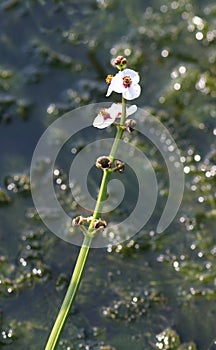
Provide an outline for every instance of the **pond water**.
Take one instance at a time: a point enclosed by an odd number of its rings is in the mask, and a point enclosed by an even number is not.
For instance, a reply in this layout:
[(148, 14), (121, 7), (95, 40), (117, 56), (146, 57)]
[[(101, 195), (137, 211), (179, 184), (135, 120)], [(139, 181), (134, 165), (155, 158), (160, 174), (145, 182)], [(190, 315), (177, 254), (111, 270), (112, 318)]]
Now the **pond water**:
[[(48, 126), (68, 111), (93, 103), (105, 101), (106, 87), (104, 80), (108, 73), (115, 73), (109, 61), (118, 55), (126, 55), (130, 67), (138, 71), (141, 77), (142, 94), (136, 101), (137, 106), (144, 109), (149, 117), (156, 117), (169, 131), (179, 148), (185, 175), (185, 191), (179, 211), (170, 226), (164, 232), (157, 234), (156, 229), (169, 189), (167, 170), (161, 155), (148, 139), (135, 132), (127, 140), (138, 146), (151, 162), (158, 182), (158, 202), (151, 219), (132, 239), (111, 248), (92, 249), (78, 295), (61, 338), (58, 349), (114, 349), (118, 350), (183, 349), (216, 350), (216, 234), (215, 229), (216, 203), (216, 114), (215, 110), (216, 86), (216, 4), (212, 1), (185, 0), (143, 1), (85, 0), (78, 3), (72, 0), (60, 1), (27, 0), (2, 0), (0, 4), (0, 160), (1, 164), (0, 185), (0, 316), (0, 349), (33, 350), (44, 349), (48, 335), (66, 290), (80, 248), (62, 240), (49, 231), (37, 214), (31, 196), (29, 175), (33, 153), (39, 139)], [(115, 135), (112, 127), (102, 132), (91, 127), (69, 139), (56, 161), (61, 186), (54, 184), (59, 201), (71, 217), (79, 215), (79, 209), (71, 195), (68, 183), (69, 166), (79, 150), (92, 141)], [(111, 222), (129, 213), (136, 200), (138, 190), (135, 174), (131, 171), (131, 177), (124, 175), (123, 180), (127, 193), (126, 199), (114, 215), (108, 216)], [(100, 178), (93, 169), (89, 175), (88, 184), (91, 193), (95, 196)], [(118, 96), (113, 94), (110, 101), (117, 101)]]

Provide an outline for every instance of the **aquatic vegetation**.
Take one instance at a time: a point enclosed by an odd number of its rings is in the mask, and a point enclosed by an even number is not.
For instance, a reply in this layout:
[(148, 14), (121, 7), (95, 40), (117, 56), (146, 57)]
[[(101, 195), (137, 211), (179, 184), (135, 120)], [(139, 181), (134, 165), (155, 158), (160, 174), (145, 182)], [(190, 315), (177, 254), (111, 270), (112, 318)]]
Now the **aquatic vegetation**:
[(10, 262), (10, 260), (5, 256), (1, 256), (0, 288), (0, 295), (10, 297), (14, 294), (16, 294), (27, 287), (32, 287), (36, 281), (40, 281), (41, 283), (45, 281), (49, 278), (50, 268), (45, 265), (42, 254), (43, 240), (44, 232), (39, 231), (39, 232), (30, 231), (23, 234), (21, 242), (20, 251), (15, 263)]
[(11, 202), (11, 199), (5, 190), (0, 188), (0, 205), (2, 205), (7, 204)]
[(29, 176), (28, 176), (25, 174), (15, 174), (17, 175), (9, 176), (9, 175), (5, 177), (5, 185), (8, 191), (10, 191), (14, 193), (20, 193), (29, 194), (30, 192), (30, 181)]
[(177, 333), (172, 329), (167, 329), (165, 330), (156, 336), (157, 340), (156, 347), (157, 349), (172, 350), (196, 350), (197, 348), (195, 344), (193, 342), (181, 344), (180, 339)]
[(161, 308), (165, 302), (164, 297), (159, 291), (154, 288), (145, 287), (143, 291), (140, 287), (141, 290), (127, 291), (127, 294), (121, 296), (121, 294), (124, 294), (123, 291), (119, 291), (120, 300), (114, 300), (112, 306), (104, 307), (102, 311), (103, 316), (115, 320), (121, 320), (126, 323), (135, 322), (137, 321), (149, 312), (150, 312), (151, 308), (154, 303), (160, 303)]

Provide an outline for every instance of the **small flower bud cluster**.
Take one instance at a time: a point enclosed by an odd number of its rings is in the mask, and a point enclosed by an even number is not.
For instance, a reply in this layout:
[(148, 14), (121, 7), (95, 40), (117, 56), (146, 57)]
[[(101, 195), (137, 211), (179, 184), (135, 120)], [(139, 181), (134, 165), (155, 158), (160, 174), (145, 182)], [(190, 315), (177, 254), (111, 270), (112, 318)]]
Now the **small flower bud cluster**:
[(118, 172), (119, 173), (123, 173), (125, 169), (125, 165), (124, 162), (123, 162), (120, 160), (115, 160), (115, 166), (114, 171)]
[(117, 56), (119, 57), (115, 58), (113, 62), (116, 67), (121, 71), (126, 68), (127, 63), (127, 59), (126, 58), (122, 56)]
[(114, 162), (114, 168), (112, 168), (113, 164), (109, 157), (105, 156), (101, 156), (103, 157), (99, 157), (96, 162), (96, 166), (98, 169), (105, 170), (111, 169), (111, 171), (116, 172), (123, 173), (125, 169), (125, 164), (121, 160), (117, 160), (117, 158)]
[(131, 133), (133, 132), (136, 125), (136, 121), (133, 119), (127, 119), (125, 123), (125, 128), (127, 132)]
[(86, 219), (87, 218), (85, 218), (80, 215), (76, 217), (75, 217), (72, 222), (73, 225), (76, 226), (83, 225), (85, 223)]
[[(86, 218), (80, 215), (76, 217), (72, 220), (72, 225), (75, 226), (82, 226), (86, 224), (89, 225), (91, 224), (93, 217), (91, 216)], [(107, 226), (107, 225), (106, 221), (99, 218), (99, 219), (94, 220), (94, 222), (93, 226), (94, 230), (98, 230), (100, 229), (104, 230)], [(83, 231), (87, 233), (87, 229)]]
[(96, 166), (98, 169), (105, 170), (110, 169), (112, 166), (112, 162), (110, 158), (106, 156), (102, 156), (98, 158), (96, 162)]
[(106, 221), (99, 218), (100, 219), (95, 220), (94, 223), (94, 228), (97, 230), (101, 229), (104, 230), (107, 226), (107, 225)]

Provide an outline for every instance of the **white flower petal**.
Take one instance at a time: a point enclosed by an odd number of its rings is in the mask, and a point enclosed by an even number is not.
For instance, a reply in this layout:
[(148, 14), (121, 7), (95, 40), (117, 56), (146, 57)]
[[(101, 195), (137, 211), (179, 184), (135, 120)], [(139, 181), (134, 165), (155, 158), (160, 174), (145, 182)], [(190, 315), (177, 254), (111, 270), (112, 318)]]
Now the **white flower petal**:
[(135, 75), (137, 76), (134, 76), (133, 80), (133, 84), (138, 84), (140, 80), (139, 74)]
[(100, 115), (96, 115), (98, 116), (94, 119), (93, 124), (94, 127), (100, 128), (101, 124), (103, 126), (104, 121), (103, 117), (99, 114)]
[(125, 88), (123, 92), (123, 97), (127, 100), (132, 100), (138, 97), (139, 97), (139, 96), (141, 92), (141, 88), (139, 84), (134, 84), (129, 87), (130, 88)]
[(117, 118), (122, 111), (122, 104), (120, 103), (113, 103), (109, 109), (109, 112), (112, 117)]
[(138, 83), (140, 78), (139, 79), (139, 74), (135, 71), (131, 69), (124, 69), (122, 72), (124, 77), (125, 76), (130, 76), (132, 80), (134, 83)]
[(110, 95), (113, 91), (111, 84), (110, 84), (108, 88), (106, 96), (109, 97), (107, 96), (111, 96)]
[(123, 84), (122, 73), (123, 72), (120, 72), (116, 74), (113, 78), (110, 85), (113, 91), (117, 92), (118, 93), (122, 93), (124, 88)]
[[(137, 111), (137, 107), (136, 105), (132, 105), (128, 107), (126, 107), (126, 117), (130, 116), (131, 115)], [(116, 118), (121, 118), (122, 112), (122, 104), (118, 104), (118, 109), (116, 109)]]
[[(115, 116), (114, 118), (111, 114), (110, 117), (111, 118), (106, 118), (105, 120), (103, 114), (99, 113), (95, 119), (94, 118), (93, 125), (95, 127), (101, 129), (105, 128), (109, 126), (115, 121)], [(108, 115), (108, 109), (105, 109), (105, 110), (107, 113)]]
[(136, 105), (132, 105), (126, 108), (127, 112), (127, 116), (129, 116), (133, 114), (137, 111), (137, 106)]

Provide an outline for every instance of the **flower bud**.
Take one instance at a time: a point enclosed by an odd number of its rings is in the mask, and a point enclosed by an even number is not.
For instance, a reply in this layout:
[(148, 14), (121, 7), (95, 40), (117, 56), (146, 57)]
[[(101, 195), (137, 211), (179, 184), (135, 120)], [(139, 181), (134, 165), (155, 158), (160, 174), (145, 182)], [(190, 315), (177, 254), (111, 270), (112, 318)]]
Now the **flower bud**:
[(123, 173), (125, 169), (125, 165), (124, 162), (123, 162), (119, 160), (115, 160), (115, 164), (114, 162), (116, 168), (118, 169), (113, 170), (119, 173)]
[(91, 223), (93, 216), (90, 216), (86, 218), (86, 221), (88, 225)]
[(134, 127), (136, 126), (136, 121), (133, 119), (128, 119), (127, 121), (126, 119), (125, 125), (126, 131), (128, 131), (130, 133), (134, 131)]
[(97, 219), (99, 220), (95, 220), (94, 224), (94, 228), (97, 230), (100, 229), (104, 229), (108, 226), (107, 225), (106, 221), (105, 221), (101, 219)]
[(119, 57), (115, 58), (113, 62), (116, 67), (120, 70), (122, 71), (122, 70), (126, 68), (127, 63), (127, 59), (126, 58), (122, 56), (117, 56)]
[(83, 225), (85, 221), (85, 218), (80, 215), (80, 216), (75, 217), (72, 221), (72, 224), (75, 226)]
[(96, 167), (99, 169), (104, 170), (108, 169), (112, 167), (112, 163), (109, 157), (106, 156), (102, 156), (98, 158), (96, 162)]

